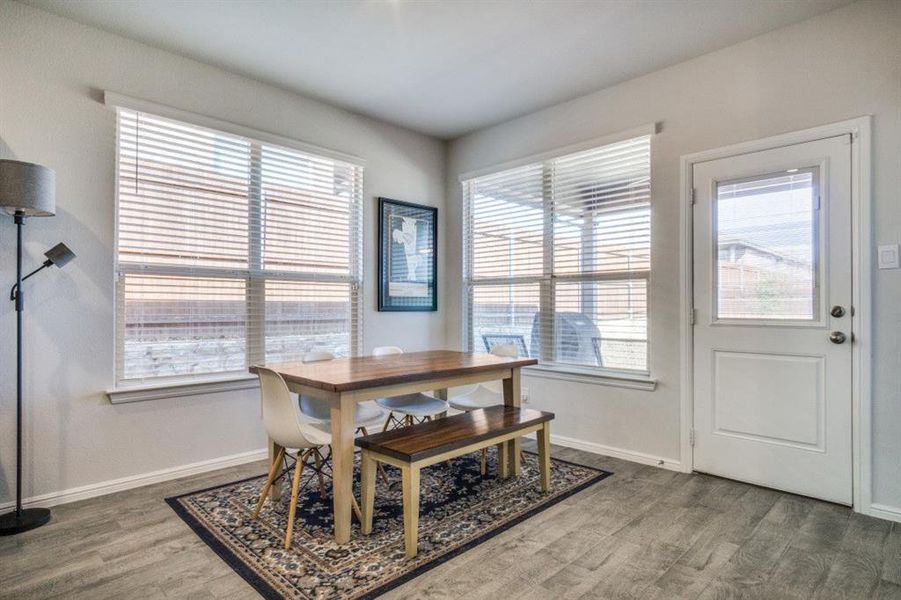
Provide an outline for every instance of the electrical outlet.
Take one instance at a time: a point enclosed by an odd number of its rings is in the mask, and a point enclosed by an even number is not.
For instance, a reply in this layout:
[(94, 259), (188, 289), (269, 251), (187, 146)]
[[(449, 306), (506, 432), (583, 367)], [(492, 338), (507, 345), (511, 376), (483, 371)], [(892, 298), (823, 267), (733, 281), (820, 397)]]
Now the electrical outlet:
[(530, 391), (528, 387), (525, 387), (521, 388), (521, 398), (522, 404), (529, 404), (530, 402)]

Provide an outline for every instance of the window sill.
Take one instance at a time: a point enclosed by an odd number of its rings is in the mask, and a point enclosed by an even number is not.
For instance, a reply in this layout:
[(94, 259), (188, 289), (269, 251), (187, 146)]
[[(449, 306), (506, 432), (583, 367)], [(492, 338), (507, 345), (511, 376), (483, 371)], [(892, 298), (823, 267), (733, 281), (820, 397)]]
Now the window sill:
[(645, 375), (614, 374), (609, 372), (601, 372), (575, 367), (569, 367), (542, 365), (524, 367), (523, 375), (531, 377), (560, 380), (587, 384), (600, 385), (647, 391), (654, 391), (657, 386), (657, 380)]
[(251, 375), (238, 375), (225, 378), (209, 379), (197, 381), (187, 381), (160, 383), (143, 386), (125, 387), (107, 391), (107, 396), (112, 404), (119, 404), (178, 397), (258, 388), (258, 378)]

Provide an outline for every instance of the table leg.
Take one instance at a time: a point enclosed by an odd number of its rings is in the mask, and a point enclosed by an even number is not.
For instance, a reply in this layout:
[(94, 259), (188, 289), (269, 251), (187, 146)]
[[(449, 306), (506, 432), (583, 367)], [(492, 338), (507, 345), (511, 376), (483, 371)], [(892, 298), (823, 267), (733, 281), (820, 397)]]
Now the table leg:
[(547, 492), (550, 488), (550, 474), (551, 470), (550, 459), (550, 439), (549, 422), (545, 422), (542, 428), (537, 431), (537, 436), (539, 455), (540, 479), (540, 487), (543, 492)]
[[(511, 370), (511, 378), (503, 380), (504, 400), (506, 406), (510, 406), (519, 407), (521, 402), (521, 376), (519, 367)], [(521, 438), (518, 437), (506, 443), (508, 444), (507, 457), (510, 462), (510, 470), (513, 476), (519, 476), (521, 472), (521, 462), (520, 458), (521, 444)]]
[(331, 412), (333, 474), (333, 510), (335, 539), (340, 544), (350, 541), (351, 527), (351, 517), (353, 493), (352, 489), (354, 452), (353, 440), (355, 427), (354, 421), (355, 403), (352, 399), (342, 395), (332, 403)]
[[(270, 438), (268, 440), (268, 450), (270, 469), (273, 462), (278, 458), (280, 450), (283, 448), (277, 444)], [(271, 486), (269, 493), (269, 497), (274, 503), (281, 499), (281, 486), (277, 484)]]

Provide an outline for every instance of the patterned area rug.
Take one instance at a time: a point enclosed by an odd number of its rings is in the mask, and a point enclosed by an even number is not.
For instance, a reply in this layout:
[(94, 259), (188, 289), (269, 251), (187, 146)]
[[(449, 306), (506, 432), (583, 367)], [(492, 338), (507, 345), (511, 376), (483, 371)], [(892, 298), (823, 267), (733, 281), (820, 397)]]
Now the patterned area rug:
[[(489, 450), (489, 475), (481, 477), (477, 455), (462, 457), (423, 469), (421, 476), (421, 499), (418, 556), (407, 561), (404, 551), (400, 471), (386, 466), (390, 485), (377, 478), (373, 533), (363, 537), (354, 517), (351, 543), (337, 546), (332, 537), (330, 485), (327, 481), (327, 497), (321, 499), (316, 481), (304, 478), (291, 548), (286, 552), (283, 545), (288, 511), (289, 491), (284, 479), (281, 503), (266, 503), (257, 521), (249, 519), (265, 479), (264, 475), (168, 499), (168, 503), (210, 547), (265, 598), (316, 599), (351, 599), (374, 598), (612, 474), (608, 472), (556, 459), (552, 460), (552, 491), (545, 494), (539, 490), (537, 455), (526, 453), (521, 477), (501, 481), (495, 477), (496, 452)], [(359, 498), (359, 474), (357, 470), (354, 494)]]

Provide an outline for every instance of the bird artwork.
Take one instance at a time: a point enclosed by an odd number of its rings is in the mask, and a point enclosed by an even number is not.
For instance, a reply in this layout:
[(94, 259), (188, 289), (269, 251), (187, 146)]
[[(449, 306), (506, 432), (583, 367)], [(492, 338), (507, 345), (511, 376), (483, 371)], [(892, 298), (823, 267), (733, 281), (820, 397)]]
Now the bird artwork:
[(407, 276), (407, 281), (418, 281), (417, 272), (422, 262), (423, 258), (417, 251), (417, 219), (410, 217), (402, 217), (402, 222), (400, 228), (395, 228), (392, 232), (392, 239), (397, 243), (403, 245), (406, 262)]

